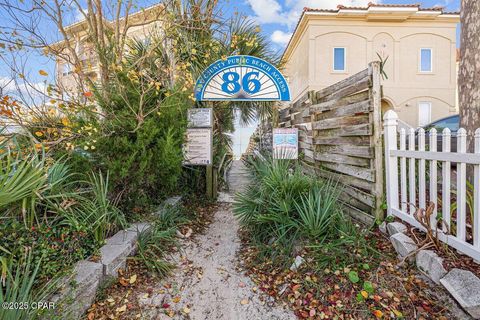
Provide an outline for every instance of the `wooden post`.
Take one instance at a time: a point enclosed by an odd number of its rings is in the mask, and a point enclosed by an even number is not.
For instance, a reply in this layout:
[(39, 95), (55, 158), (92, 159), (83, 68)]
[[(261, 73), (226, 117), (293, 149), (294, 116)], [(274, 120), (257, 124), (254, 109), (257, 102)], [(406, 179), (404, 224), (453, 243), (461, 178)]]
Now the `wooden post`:
[(388, 215), (392, 215), (392, 209), (399, 209), (398, 184), (398, 160), (396, 156), (390, 156), (390, 150), (397, 150), (397, 132), (398, 116), (394, 111), (390, 110), (384, 114), (384, 120), (385, 150), (386, 175), (387, 209)]
[(213, 165), (207, 165), (206, 168), (206, 194), (208, 199), (213, 199)]
[(376, 61), (369, 64), (368, 72), (372, 79), (372, 86), (370, 89), (370, 99), (372, 103), (373, 111), (370, 115), (371, 119), (370, 123), (373, 123), (373, 133), (370, 140), (371, 145), (374, 149), (374, 153), (375, 155), (373, 160), (372, 167), (375, 168), (375, 181), (374, 194), (376, 203), (375, 204), (375, 216), (378, 220), (383, 218), (383, 211), (382, 206), (384, 190), (384, 172), (382, 140), (382, 136), (381, 100), (381, 93), (380, 62)]
[(218, 168), (213, 167), (213, 171), (212, 180), (213, 178), (212, 185), (212, 193), (213, 199), (216, 199), (218, 195)]

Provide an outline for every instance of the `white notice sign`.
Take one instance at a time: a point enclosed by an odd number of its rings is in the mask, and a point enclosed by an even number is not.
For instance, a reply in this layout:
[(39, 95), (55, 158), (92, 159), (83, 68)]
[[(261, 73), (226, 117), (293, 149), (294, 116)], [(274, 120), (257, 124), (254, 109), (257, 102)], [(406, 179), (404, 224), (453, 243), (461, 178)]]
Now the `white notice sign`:
[(202, 128), (207, 127), (212, 127), (212, 118), (213, 120), (212, 108), (193, 108), (188, 110), (188, 123), (189, 127), (198, 127)]
[(188, 165), (212, 165), (212, 129), (208, 128), (188, 128), (187, 131), (187, 141), (185, 149), (185, 159), (184, 163)]
[(298, 128), (273, 128), (273, 153), (274, 159), (298, 159)]

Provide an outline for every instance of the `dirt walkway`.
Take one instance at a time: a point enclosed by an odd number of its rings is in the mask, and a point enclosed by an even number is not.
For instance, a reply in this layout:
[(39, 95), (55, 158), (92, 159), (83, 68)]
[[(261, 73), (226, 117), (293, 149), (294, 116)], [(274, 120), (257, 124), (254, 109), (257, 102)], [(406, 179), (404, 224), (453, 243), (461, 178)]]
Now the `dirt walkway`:
[[(236, 253), (240, 246), (240, 241), (237, 233), (239, 226), (233, 215), (230, 203), (221, 203), (212, 223), (203, 235), (198, 236), (195, 240), (189, 240), (184, 242), (181, 256), (176, 257), (179, 267), (175, 270), (174, 277), (163, 280), (153, 292), (140, 295), (144, 315), (143, 319), (171, 319), (165, 313), (169, 310), (173, 319), (184, 319), (207, 320), (214, 319), (237, 320), (295, 319), (294, 314), (277, 305), (268, 297), (260, 293), (251, 280), (243, 274), (243, 270), (238, 267)], [(242, 163), (235, 161), (229, 176), (230, 194), (223, 194), (218, 198), (222, 201), (230, 202), (232, 198), (232, 193), (240, 190), (249, 182)]]

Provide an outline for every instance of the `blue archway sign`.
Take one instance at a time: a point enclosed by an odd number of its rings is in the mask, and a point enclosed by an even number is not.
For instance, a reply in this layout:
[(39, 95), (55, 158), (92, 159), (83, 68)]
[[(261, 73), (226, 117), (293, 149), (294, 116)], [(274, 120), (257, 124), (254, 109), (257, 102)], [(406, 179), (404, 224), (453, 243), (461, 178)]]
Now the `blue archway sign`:
[(195, 88), (195, 97), (197, 101), (290, 101), (290, 93), (287, 81), (277, 68), (264, 60), (252, 56), (238, 55), (219, 60), (209, 66), (202, 74), (197, 81)]

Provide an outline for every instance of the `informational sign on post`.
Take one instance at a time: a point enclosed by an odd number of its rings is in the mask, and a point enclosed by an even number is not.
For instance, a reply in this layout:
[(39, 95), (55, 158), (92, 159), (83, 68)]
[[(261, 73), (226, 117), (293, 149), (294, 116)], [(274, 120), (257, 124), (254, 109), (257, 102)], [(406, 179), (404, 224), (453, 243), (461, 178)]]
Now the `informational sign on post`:
[(188, 126), (192, 128), (207, 128), (212, 127), (213, 121), (213, 115), (212, 108), (193, 108), (188, 110)]
[(207, 166), (212, 164), (212, 128), (188, 128), (187, 131), (187, 139), (185, 149), (185, 158), (184, 163), (188, 165), (207, 165)]
[(274, 159), (298, 159), (298, 128), (273, 128), (273, 155)]

